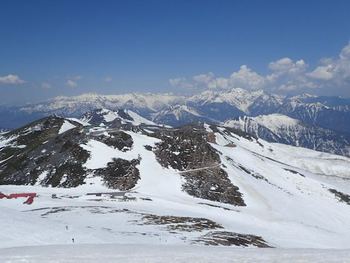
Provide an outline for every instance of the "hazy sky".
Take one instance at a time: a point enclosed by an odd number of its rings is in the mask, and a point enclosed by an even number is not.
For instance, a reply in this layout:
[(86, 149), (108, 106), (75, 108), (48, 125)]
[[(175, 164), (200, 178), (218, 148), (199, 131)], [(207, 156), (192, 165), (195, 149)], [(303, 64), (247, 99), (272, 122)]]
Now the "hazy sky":
[(133, 92), (194, 92), (206, 89), (228, 89), (234, 87), (266, 90), (281, 93), (299, 93), (305, 91), (318, 94), (350, 96), (350, 1), (303, 0), (297, 1), (226, 1), (222, 0), (204, 1), (158, 0), (119, 1), (115, 0), (32, 1), (0, 0), (0, 85), (1, 103), (21, 103), (40, 100), (59, 95), (70, 95), (91, 92), (110, 94)]

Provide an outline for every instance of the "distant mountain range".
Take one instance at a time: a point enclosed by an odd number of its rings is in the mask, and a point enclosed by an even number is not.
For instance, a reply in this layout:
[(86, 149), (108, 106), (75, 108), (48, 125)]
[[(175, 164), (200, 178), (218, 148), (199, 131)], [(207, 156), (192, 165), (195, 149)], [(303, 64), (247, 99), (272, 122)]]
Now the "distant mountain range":
[[(17, 107), (0, 107), (0, 128), (16, 128), (33, 120), (50, 115), (57, 115), (65, 117), (79, 117), (87, 111), (104, 108), (115, 111), (122, 109), (130, 110), (155, 123), (169, 125), (174, 127), (197, 122), (205, 122), (215, 124), (226, 124), (256, 135), (268, 141), (285, 143), (297, 146), (301, 146), (317, 150), (345, 155), (349, 155), (350, 135), (350, 99), (335, 97), (316, 96), (307, 94), (290, 97), (267, 93), (261, 90), (255, 91), (249, 91), (242, 89), (233, 89), (229, 91), (220, 91), (208, 90), (196, 95), (187, 97), (170, 94), (135, 93), (120, 95), (106, 95), (88, 94), (72, 97), (57, 97), (44, 102)], [(274, 128), (269, 124), (274, 123)]]
[(325, 152), (329, 152), (347, 156), (350, 156), (350, 137), (329, 129), (325, 129), (311, 124), (306, 124), (299, 120), (291, 118), (285, 115), (279, 114), (271, 114), (269, 115), (260, 115), (256, 117), (241, 117), (235, 120), (229, 120), (223, 125), (230, 127), (236, 128), (271, 142), (275, 142), (312, 149)]

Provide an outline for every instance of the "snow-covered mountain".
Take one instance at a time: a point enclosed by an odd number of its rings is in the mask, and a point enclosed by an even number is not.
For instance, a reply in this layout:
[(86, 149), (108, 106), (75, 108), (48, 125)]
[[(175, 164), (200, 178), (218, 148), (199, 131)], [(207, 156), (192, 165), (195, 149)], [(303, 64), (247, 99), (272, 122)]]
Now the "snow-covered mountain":
[(184, 100), (184, 97), (167, 94), (139, 93), (134, 93), (118, 95), (101, 95), (90, 93), (86, 94), (83, 94), (79, 96), (67, 97), (62, 96), (54, 98), (45, 102), (21, 107), (21, 110), (28, 112), (39, 112), (43, 111), (51, 113), (55, 112), (55, 113), (63, 115), (68, 115), (72, 114), (79, 115), (89, 110), (104, 108), (113, 110), (122, 108), (129, 109), (135, 109), (149, 111), (156, 111), (164, 108), (170, 105), (180, 103)]
[(153, 121), (160, 124), (165, 124), (170, 125), (175, 127), (177, 126), (181, 126), (186, 124), (190, 124), (198, 122), (214, 122), (216, 121), (204, 115), (201, 115), (196, 109), (191, 107), (187, 105), (175, 105), (161, 111), (153, 115)]
[[(99, 125), (101, 126), (110, 125), (113, 123), (119, 123), (119, 125), (128, 123), (132, 125), (139, 125), (143, 124), (150, 125), (156, 125), (155, 123), (149, 120), (130, 110), (126, 110), (120, 109), (116, 111), (105, 109), (97, 109), (84, 113), (80, 119), (82, 121), (91, 125)], [(72, 119), (75, 120), (77, 119)]]
[[(0, 247), (53, 244), (86, 243), (99, 244), (108, 243), (131, 244), (214, 245), (252, 247), (309, 248), (349, 248), (350, 229), (347, 225), (350, 219), (350, 189), (349, 178), (350, 162), (349, 158), (281, 144), (267, 142), (236, 129), (209, 124), (191, 125), (175, 128), (159, 126), (138, 117), (137, 113), (126, 111), (111, 111), (105, 109), (85, 114), (83, 119), (64, 118), (53, 116), (38, 120), (23, 127), (0, 134), (0, 198), (0, 226)], [(28, 192), (36, 194), (33, 204), (23, 204), (22, 198), (12, 199), (10, 194)]]
[(348, 156), (350, 155), (350, 136), (345, 136), (330, 130), (325, 129), (312, 125), (305, 124), (299, 120), (280, 114), (271, 114), (269, 115), (262, 115), (255, 117), (241, 117), (235, 120), (230, 120), (225, 122), (224, 125), (230, 127), (242, 130), (270, 142), (276, 142), (313, 149), (319, 151), (328, 152)]
[[(307, 123), (334, 130), (350, 133), (350, 99), (344, 99), (336, 97), (319, 97), (306, 94), (293, 97), (288, 97), (266, 93), (263, 91), (250, 91), (236, 88), (228, 91), (219, 91), (209, 90), (193, 96), (187, 97), (168, 94), (135, 93), (119, 95), (108, 95), (86, 94), (70, 97), (59, 97), (40, 103), (17, 107), (6, 107), (2, 106), (0, 109), (1, 125), (4, 128), (12, 128), (24, 123), (29, 117), (36, 118), (53, 114), (69, 117), (77, 117), (86, 112), (91, 110), (104, 108), (112, 110), (116, 110), (122, 108), (132, 110), (149, 119), (162, 119), (162, 115), (168, 115), (172, 110), (174, 116), (179, 116), (178, 111), (186, 111), (191, 114), (188, 120), (186, 113), (183, 117), (177, 118), (180, 123), (189, 123), (194, 115), (218, 121), (223, 121), (242, 116), (252, 116), (265, 115), (275, 113), (280, 113)], [(164, 117), (164, 122), (168, 119)]]
[[(291, 97), (269, 94), (262, 91), (250, 91), (239, 89), (234, 89), (228, 92), (212, 91), (204, 92), (187, 100), (187, 103), (199, 110), (201, 115), (208, 116), (213, 119), (219, 121), (226, 121), (230, 119), (245, 116), (249, 116), (253, 117), (261, 115), (267, 115), (277, 113), (282, 114), (301, 121), (306, 124), (317, 126), (337, 132), (350, 134), (350, 99), (346, 99), (337, 97), (320, 97), (307, 94)], [(209, 111), (201, 111), (204, 108), (209, 108)], [(215, 114), (209, 116), (210, 112)], [(227, 105), (232, 108), (230, 110)]]
[(151, 114), (153, 114), (172, 105), (184, 103), (184, 97), (168, 94), (134, 93), (118, 95), (101, 95), (90, 93), (77, 96), (67, 97), (61, 96), (39, 103), (16, 107), (0, 107), (0, 128), (16, 128), (29, 122), (37, 119), (55, 114), (60, 116), (69, 117), (79, 117), (86, 112), (102, 108), (111, 110), (126, 109), (131, 110), (142, 115), (142, 116), (150, 119)]
[[(262, 115), (279, 116), (273, 114), (282, 114), (302, 122), (304, 134), (317, 134), (316, 139), (314, 135), (303, 136), (302, 140), (296, 136), (284, 135), (280, 130), (279, 139), (270, 141), (284, 142), (293, 145), (301, 145), (313, 149), (342, 154), (347, 154), (347, 150), (340, 145), (350, 136), (350, 99), (335, 97), (320, 97), (308, 94), (291, 97), (269, 94), (263, 91), (250, 91), (242, 89), (234, 89), (226, 91), (209, 90), (189, 97), (166, 94), (136, 93), (120, 95), (106, 95), (88, 94), (72, 97), (59, 97), (40, 103), (18, 107), (0, 107), (0, 128), (15, 128), (37, 119), (54, 114), (64, 117), (79, 117), (86, 112), (103, 108), (115, 111), (121, 108), (129, 110), (155, 123), (164, 125), (179, 126), (192, 123), (203, 122), (218, 124), (234, 119), (244, 118), (244, 116), (255, 117)], [(271, 135), (258, 135), (264, 138), (268, 139)], [(326, 143), (321, 142), (321, 135), (325, 135), (323, 139)], [(289, 119), (283, 118), (288, 123)], [(307, 133), (306, 129), (311, 129)]]

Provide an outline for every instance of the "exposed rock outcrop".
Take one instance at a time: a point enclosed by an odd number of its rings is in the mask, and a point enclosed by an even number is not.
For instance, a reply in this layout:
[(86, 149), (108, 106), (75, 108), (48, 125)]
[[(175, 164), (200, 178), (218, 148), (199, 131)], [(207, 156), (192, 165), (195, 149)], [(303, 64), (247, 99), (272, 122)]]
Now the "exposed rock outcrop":
[(107, 167), (96, 170), (96, 175), (100, 175), (103, 179), (108, 187), (110, 188), (122, 190), (127, 190), (132, 189), (140, 178), (140, 173), (136, 166), (140, 164), (140, 159), (134, 159), (130, 161), (118, 158), (107, 164)]
[(178, 129), (160, 131), (155, 135), (162, 140), (157, 146), (154, 151), (159, 162), (165, 167), (169, 167), (182, 171), (181, 175), (184, 177), (185, 181), (183, 188), (187, 193), (195, 197), (241, 206), (246, 206), (238, 187), (232, 184), (228, 177), (226, 172), (220, 167), (220, 156), (216, 151), (208, 142), (208, 132), (201, 126), (185, 126)]

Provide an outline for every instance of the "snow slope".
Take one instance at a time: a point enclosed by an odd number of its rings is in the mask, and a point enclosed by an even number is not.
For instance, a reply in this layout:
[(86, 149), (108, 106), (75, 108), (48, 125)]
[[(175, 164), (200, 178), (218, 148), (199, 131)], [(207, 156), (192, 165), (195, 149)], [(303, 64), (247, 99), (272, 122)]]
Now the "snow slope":
[(99, 124), (104, 123), (102, 124), (107, 124), (112, 122), (116, 120), (116, 119), (120, 120), (125, 123), (129, 123), (135, 126), (142, 124), (151, 125), (156, 125), (155, 123), (149, 120), (130, 110), (123, 110), (113, 111), (108, 109), (102, 108), (103, 109), (99, 109), (88, 112), (84, 114), (80, 121), (81, 122), (89, 123), (92, 120), (99, 121)]
[(67, 131), (76, 127), (76, 126), (67, 120), (65, 120), (60, 129), (58, 133), (59, 134), (61, 134)]
[(350, 156), (350, 136), (342, 135), (323, 128), (311, 125), (308, 125), (299, 120), (291, 118), (282, 114), (270, 114), (268, 115), (262, 115), (255, 117), (249, 117), (245, 116), (234, 120), (229, 120), (224, 123), (224, 126), (236, 128), (271, 142), (277, 142), (291, 145), (304, 147), (320, 151)]
[[(206, 125), (202, 128), (198, 127), (191, 131), (202, 129), (215, 137), (210, 140), (210, 145), (219, 155), (220, 163), (215, 165), (227, 173), (228, 179), (242, 195), (245, 205), (237, 205), (213, 201), (207, 198), (195, 197), (184, 191), (185, 172), (161, 164), (153, 150), (161, 140), (142, 131), (141, 127), (123, 131), (132, 138), (133, 144), (130, 150), (124, 151), (90, 138), (80, 146), (91, 154), (84, 164), (90, 174), (84, 179), (86, 183), (74, 188), (58, 188), (24, 185), (26, 186), (0, 185), (0, 192), (6, 194), (24, 192), (36, 192), (38, 196), (32, 205), (23, 204), (24, 199), (0, 199), (0, 248), (24, 246), (70, 244), (92, 244), (152, 244), (156, 246), (163, 244), (174, 245), (202, 245), (209, 240), (212, 233), (237, 233), (245, 236), (254, 235), (263, 239), (269, 246), (278, 248), (349, 249), (350, 229), (350, 210), (348, 201), (350, 190), (350, 158), (316, 152), (311, 150), (271, 143), (222, 127)], [(90, 195), (97, 192), (114, 192), (119, 190), (107, 188), (101, 176), (93, 173), (94, 169), (106, 168), (113, 158), (119, 158), (127, 161), (137, 159), (140, 178), (132, 189), (123, 192), (125, 197), (104, 194), (100, 195)], [(285, 255), (287, 259), (298, 253), (297, 250), (288, 251), (278, 250), (272, 253), (272, 257)], [(104, 133), (108, 137), (110, 132), (109, 128), (99, 127)], [(11, 260), (11, 250), (5, 250)], [(306, 255), (313, 252), (307, 249)], [(345, 255), (339, 252), (339, 258)], [(218, 190), (213, 186), (212, 191)]]
[(250, 91), (239, 88), (235, 88), (226, 92), (220, 91), (208, 90), (196, 95), (192, 96), (189, 100), (190, 102), (194, 102), (202, 104), (215, 103), (221, 103), (225, 102), (231, 104), (239, 109), (243, 112), (247, 113), (249, 112), (249, 108), (254, 102), (258, 98), (264, 94), (264, 90)]
[(147, 263), (145, 262), (160, 263), (166, 262), (173, 263), (184, 263), (188, 262), (197, 263), (217, 262), (219, 260), (224, 263), (229, 262), (262, 263), (279, 262), (283, 263), (288, 262), (317, 262), (321, 263), (344, 262), (349, 262), (350, 254), (350, 250), (299, 250), (295, 249), (291, 250), (279, 249), (236, 249), (220, 247), (177, 246), (131, 245), (94, 245), (86, 245), (25, 247), (6, 249), (0, 249), (2, 257), (2, 262), (12, 263), (23, 262), (23, 260), (28, 263), (41, 263), (48, 262), (55, 263), (86, 262), (86, 263), (99, 261), (109, 263), (115, 262), (136, 263)]

